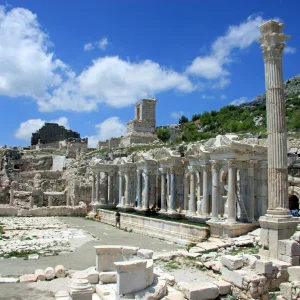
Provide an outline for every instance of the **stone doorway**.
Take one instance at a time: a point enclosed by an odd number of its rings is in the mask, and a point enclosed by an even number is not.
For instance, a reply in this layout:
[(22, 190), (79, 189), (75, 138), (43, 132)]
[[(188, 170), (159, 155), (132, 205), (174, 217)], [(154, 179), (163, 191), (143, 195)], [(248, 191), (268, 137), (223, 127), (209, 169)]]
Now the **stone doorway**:
[(290, 195), (289, 198), (289, 209), (291, 210), (295, 210), (295, 209), (299, 210), (299, 198), (295, 195)]

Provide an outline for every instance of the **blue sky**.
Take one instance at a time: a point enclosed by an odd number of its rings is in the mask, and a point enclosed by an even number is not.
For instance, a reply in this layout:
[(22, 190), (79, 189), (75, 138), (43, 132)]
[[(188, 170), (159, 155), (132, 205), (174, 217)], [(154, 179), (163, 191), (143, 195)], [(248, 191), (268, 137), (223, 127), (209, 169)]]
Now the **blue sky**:
[(275, 18), (285, 23), (284, 33), (293, 36), (287, 45), (283, 60), (285, 80), (299, 74), (300, 29), (299, 22), (300, 4), (298, 0), (285, 2), (277, 0), (221, 1), (132, 0), (72, 1), (31, 0), (23, 1), (11, 0), (0, 6), (0, 99), (1, 103), (0, 118), (0, 145), (29, 145), (31, 134), (42, 126), (45, 121), (55, 121), (90, 138), (90, 146), (95, 145), (96, 141), (124, 134), (126, 122), (134, 118), (134, 103), (145, 97), (157, 97), (157, 125), (177, 123), (179, 116), (183, 114), (190, 118), (193, 114), (220, 108), (232, 102), (237, 103), (248, 101), (265, 91), (263, 59), (259, 45), (256, 41), (259, 36), (258, 26), (268, 19)]

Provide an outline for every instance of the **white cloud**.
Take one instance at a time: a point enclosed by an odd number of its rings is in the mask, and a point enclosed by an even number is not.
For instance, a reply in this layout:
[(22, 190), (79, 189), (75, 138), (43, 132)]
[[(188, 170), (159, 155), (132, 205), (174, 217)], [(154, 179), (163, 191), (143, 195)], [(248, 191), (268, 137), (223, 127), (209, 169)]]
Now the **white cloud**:
[(40, 119), (30, 119), (26, 121), (21, 123), (19, 127), (16, 131), (14, 136), (18, 139), (23, 140), (29, 141), (31, 137), (32, 133), (36, 132), (38, 130), (47, 122), (52, 123), (56, 123), (68, 129), (69, 128), (68, 119), (65, 117), (61, 117), (56, 120), (54, 120), (46, 121), (39, 118)]
[(97, 42), (98, 47), (103, 50), (105, 50), (109, 43), (107, 38), (105, 37), (102, 38), (102, 39)]
[(247, 97), (243, 97), (236, 99), (228, 104), (233, 105), (237, 106), (241, 104), (245, 103), (249, 101)]
[(211, 81), (209, 87), (213, 89), (222, 88), (230, 84), (228, 65), (233, 61), (232, 57), (234, 50), (241, 50), (245, 49), (255, 42), (260, 35), (259, 26), (266, 21), (260, 16), (249, 16), (246, 21), (238, 25), (233, 25), (229, 27), (225, 35), (217, 38), (212, 44), (210, 52), (207, 56), (203, 56), (195, 58), (190, 66), (187, 67), (186, 72), (191, 75), (197, 76)]
[(63, 110), (86, 111), (96, 110), (99, 103), (103, 103), (112, 107), (124, 107), (133, 104), (142, 98), (147, 97), (154, 97), (156, 93), (171, 90), (176, 90), (182, 92), (191, 92), (195, 89), (193, 85), (187, 77), (170, 69), (163, 68), (158, 63), (148, 60), (137, 62), (132, 62), (123, 60), (117, 56), (100, 58), (93, 61), (92, 65), (86, 69), (77, 77), (73, 74), (58, 88), (53, 91), (52, 96), (48, 100), (39, 102), (40, 109), (44, 111), (51, 111), (59, 109)]
[(214, 97), (216, 96), (210, 96), (205, 94), (200, 97), (203, 99), (211, 100), (216, 98)]
[(296, 49), (297, 48), (286, 46), (284, 49), (284, 53), (289, 54), (295, 54), (297, 52)]
[(36, 99), (41, 99), (47, 97), (49, 88), (53, 88), (60, 84), (62, 80), (60, 73), (67, 68), (61, 61), (54, 58), (54, 54), (48, 51), (50, 44), (48, 37), (42, 30), (37, 20), (37, 16), (27, 9), (19, 8), (14, 8), (10, 10), (4, 6), (0, 6), (0, 95), (12, 97), (26, 96)]
[(84, 47), (84, 51), (90, 51), (94, 49), (94, 45), (91, 43), (87, 43), (89, 44), (85, 44)]
[(177, 119), (181, 118), (184, 114), (184, 112), (182, 111), (178, 111), (180, 112), (171, 112), (170, 114), (172, 118)]
[(113, 137), (119, 137), (125, 135), (126, 131), (126, 125), (120, 121), (119, 117), (113, 116), (115, 117), (111, 117), (96, 125), (97, 134), (92, 136), (88, 136), (88, 141), (89, 147), (96, 147), (99, 140), (100, 141), (104, 141)]

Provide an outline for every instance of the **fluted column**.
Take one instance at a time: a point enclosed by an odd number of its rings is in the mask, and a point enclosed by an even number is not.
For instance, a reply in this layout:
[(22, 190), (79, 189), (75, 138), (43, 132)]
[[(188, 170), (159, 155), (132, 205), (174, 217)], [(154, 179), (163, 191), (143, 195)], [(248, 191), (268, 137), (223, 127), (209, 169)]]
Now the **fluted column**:
[(235, 162), (230, 160), (231, 161), (228, 161), (228, 205), (228, 211), (227, 222), (230, 223), (235, 223), (236, 221), (236, 176), (237, 172), (235, 164)]
[(96, 174), (92, 173), (92, 199), (90, 205), (92, 205), (95, 201), (95, 175)]
[(99, 202), (100, 192), (100, 171), (97, 171), (96, 178), (96, 196), (95, 198), (97, 199), (94, 201), (98, 203)]
[(160, 211), (162, 212), (166, 212), (167, 205), (166, 204), (166, 172), (164, 168), (159, 168), (159, 170), (161, 173), (161, 207)]
[(201, 215), (201, 180), (200, 171), (198, 170), (196, 174), (197, 174), (197, 214), (200, 215)]
[(108, 204), (112, 205), (113, 204), (114, 192), (114, 172), (112, 171), (113, 172), (109, 172), (108, 177)]
[(127, 170), (125, 173), (125, 207), (130, 207), (130, 186), (129, 173)]
[(212, 216), (211, 220), (215, 221), (219, 220), (218, 214), (219, 212), (219, 172), (220, 166), (218, 161), (212, 161)]
[(144, 173), (144, 177), (145, 183), (144, 187), (145, 191), (144, 198), (143, 209), (145, 210), (149, 210), (149, 195), (150, 185), (149, 170), (146, 170), (145, 168)]
[(186, 172), (185, 171), (184, 178), (184, 209), (186, 212), (188, 205), (188, 196), (189, 184), (188, 179), (189, 175), (188, 174), (190, 173)]
[(122, 201), (123, 195), (123, 172), (121, 171), (118, 172), (119, 176), (119, 203), (118, 205), (122, 207), (123, 205)]
[(168, 213), (172, 213), (176, 212), (175, 207), (176, 203), (175, 205), (175, 172), (174, 167), (171, 167), (170, 170), (170, 203), (168, 209)]
[(254, 167), (256, 162), (255, 161), (251, 161), (249, 162), (248, 171), (248, 212), (247, 210), (248, 217), (250, 222), (255, 222), (255, 195), (254, 176)]
[(268, 145), (268, 206), (267, 215), (278, 215), (290, 217), (288, 198), (288, 176), (287, 147), (286, 124), (286, 118), (282, 61), (283, 50), (285, 46), (284, 41), (290, 38), (282, 33), (283, 24), (276, 21), (269, 21), (260, 26), (262, 36), (259, 40), (263, 51), (265, 68), (266, 99), (267, 119)]
[(137, 170), (137, 191), (138, 201), (137, 205), (138, 209), (141, 209), (142, 207), (142, 170)]
[(104, 204), (107, 205), (108, 203), (108, 173), (106, 172), (104, 172)]
[(202, 207), (201, 212), (202, 210), (202, 215), (206, 217), (207, 216), (209, 215), (209, 184), (208, 177), (209, 167), (208, 165), (204, 165), (203, 167), (202, 165), (203, 175), (203, 192)]
[(188, 168), (190, 175), (190, 191), (189, 208), (189, 215), (195, 215), (196, 210), (195, 199), (195, 171), (193, 167), (191, 166), (188, 167)]

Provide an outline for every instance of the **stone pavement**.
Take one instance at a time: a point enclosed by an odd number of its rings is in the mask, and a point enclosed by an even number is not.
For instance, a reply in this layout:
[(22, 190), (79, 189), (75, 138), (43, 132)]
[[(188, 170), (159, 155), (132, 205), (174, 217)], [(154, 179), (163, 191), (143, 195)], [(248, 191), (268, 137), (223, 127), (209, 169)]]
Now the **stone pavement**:
[[(75, 252), (63, 253), (56, 256), (51, 256), (41, 257), (37, 260), (24, 260), (19, 258), (11, 259), (12, 258), (0, 260), (0, 273), (2, 276), (11, 275), (19, 275), (33, 272), (39, 268), (44, 269), (50, 266), (54, 267), (62, 263), (66, 269), (82, 270), (88, 267), (95, 265), (95, 255), (94, 245), (122, 245), (135, 246), (150, 249), (157, 253), (179, 249), (183, 249), (183, 247), (172, 243), (142, 235), (123, 231), (99, 222), (87, 220), (83, 218), (70, 217), (58, 218), (70, 225), (75, 226), (79, 229), (85, 230), (96, 237), (96, 240), (88, 242), (76, 249)], [(0, 300), (39, 299), (52, 299), (42, 291), (43, 298), (38, 298), (39, 292), (35, 289), (30, 289), (28, 284), (0, 284)]]

